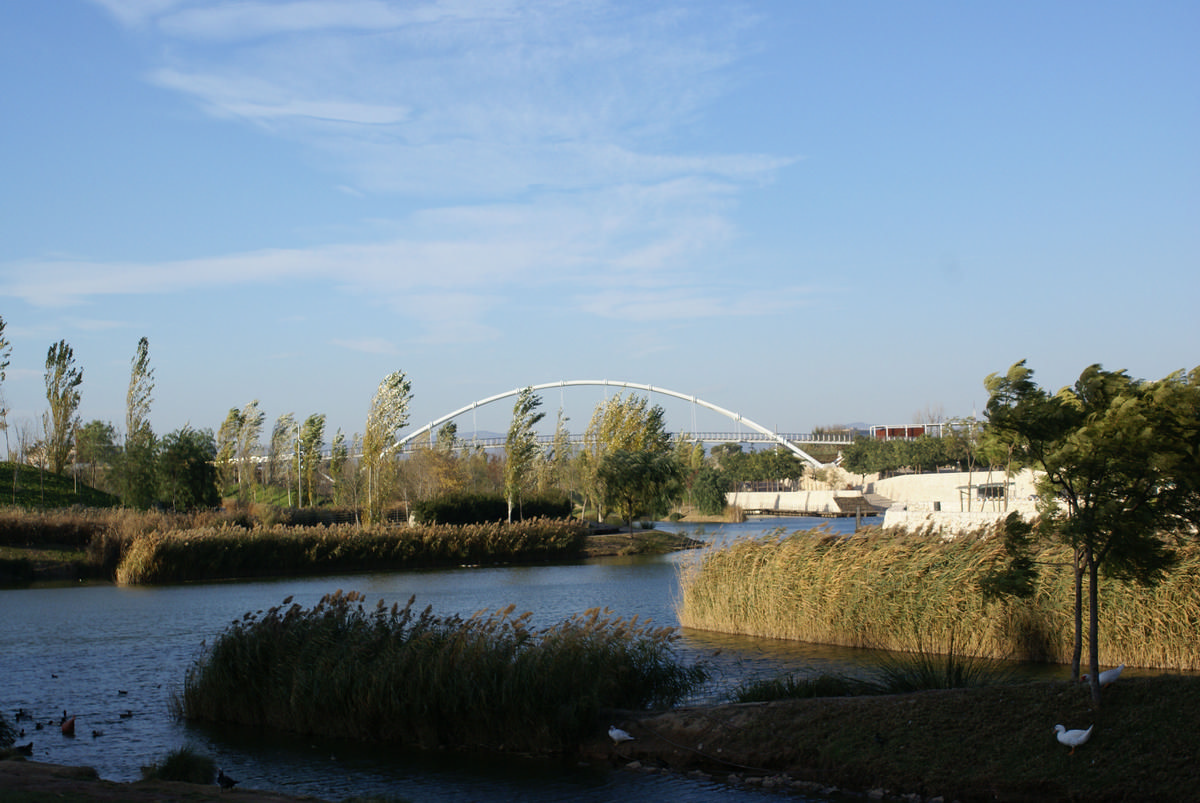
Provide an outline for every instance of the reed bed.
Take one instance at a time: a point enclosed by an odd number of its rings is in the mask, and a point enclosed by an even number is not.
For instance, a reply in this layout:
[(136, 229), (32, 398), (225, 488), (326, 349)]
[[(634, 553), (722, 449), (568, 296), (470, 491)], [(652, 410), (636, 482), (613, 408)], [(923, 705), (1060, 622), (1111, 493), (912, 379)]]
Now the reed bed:
[(577, 521), (537, 519), (520, 522), (470, 525), (433, 525), (397, 528), (388, 526), (364, 527), (352, 524), (313, 527), (255, 526), (249, 529), (229, 525), (180, 530), (139, 532), (125, 543), (114, 575), (120, 584), (166, 583), (239, 577), (274, 576), (454, 565), (470, 565), (571, 557), (579, 552), (587, 528)]
[[(1069, 552), (1062, 546), (1044, 545), (1034, 556), (1041, 574), (1033, 596), (1026, 600), (986, 600), (977, 587), (981, 574), (1004, 556), (1002, 542), (983, 531), (946, 541), (930, 535), (874, 530), (848, 538), (818, 530), (789, 533), (779, 531), (713, 548), (682, 570), (678, 616), (684, 627), (839, 645), (911, 652), (952, 653), (968, 657), (1070, 662), (1073, 634), (1073, 584)], [(1180, 549), (1180, 562), (1163, 583), (1150, 588), (1101, 579), (1099, 653), (1101, 663), (1189, 670), (1200, 669), (1200, 648), (1194, 635), (1200, 631), (1200, 546), (1191, 541)]]
[(639, 709), (672, 705), (694, 690), (707, 677), (703, 667), (680, 665), (673, 654), (674, 628), (656, 628), (594, 609), (541, 631), (529, 625), (530, 613), (514, 616), (514, 607), (464, 618), (435, 616), (429, 608), (415, 613), (412, 603), (367, 609), (362, 594), (337, 592), (324, 597), (312, 610), (288, 603), (234, 622), (192, 666), (174, 706), (178, 714), (189, 719), (260, 726), (300, 733), (398, 742), (425, 747), (481, 748), (522, 751), (566, 749), (595, 734), (603, 708)]

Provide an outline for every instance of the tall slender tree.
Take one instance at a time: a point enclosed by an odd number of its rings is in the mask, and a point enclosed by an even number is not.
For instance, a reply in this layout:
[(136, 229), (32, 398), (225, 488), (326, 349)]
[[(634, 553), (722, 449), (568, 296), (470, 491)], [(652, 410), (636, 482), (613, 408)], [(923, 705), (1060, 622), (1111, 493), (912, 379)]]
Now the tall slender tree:
[(11, 460), (11, 448), (9, 444), (8, 425), (7, 415), (8, 411), (4, 387), (4, 383), (6, 379), (6, 371), (10, 364), (11, 350), (11, 344), (5, 334), (6, 323), (0, 315), (0, 430), (4, 431), (6, 444), (5, 451), (6, 457)]
[(249, 496), (250, 490), (255, 484), (254, 459), (259, 449), (259, 442), (266, 415), (259, 408), (259, 400), (255, 399), (245, 405), (240, 412), (236, 441), (239, 495), (244, 500)]
[(366, 474), (366, 490), (367, 502), (363, 518), (367, 524), (382, 522), (384, 516), (386, 488), (394, 467), (389, 457), (395, 444), (399, 430), (408, 424), (408, 407), (412, 397), (411, 384), (403, 372), (398, 370), (388, 375), (379, 385), (370, 405), (363, 440), (363, 469)]
[(505, 492), (508, 505), (508, 521), (512, 521), (514, 505), (519, 504), (534, 475), (535, 464), (539, 454), (535, 427), (544, 417), (545, 413), (537, 411), (543, 401), (533, 391), (532, 386), (520, 390), (513, 409), (513, 415), (506, 439)]
[(281, 415), (277, 419), (273, 427), (268, 447), (268, 459), (267, 464), (268, 472), (267, 483), (276, 485), (282, 481), (289, 490), (289, 500), (292, 484), (290, 480), (290, 471), (284, 471), (284, 456), (289, 453), (296, 426), (294, 414), (289, 412)]
[(217, 466), (219, 483), (223, 493), (227, 492), (231, 487), (237, 484), (238, 476), (237, 453), (239, 436), (242, 426), (242, 411), (238, 408), (234, 407), (229, 410), (225, 419), (217, 432), (215, 461)]
[[(303, 486), (306, 498), (309, 506), (314, 505), (314, 497), (315, 479), (320, 468), (324, 443), (324, 434), (326, 418), (324, 414), (312, 414), (304, 421), (300, 441), (300, 446)], [(303, 498), (300, 505), (304, 504)]]
[(62, 339), (48, 349), (45, 365), (45, 384), (49, 410), (44, 419), (46, 426), (46, 456), (51, 473), (61, 474), (70, 455), (73, 432), (77, 423), (77, 413), (81, 400), (81, 393), (78, 388), (83, 383), (83, 370), (76, 365), (72, 347)]
[(150, 367), (148, 338), (142, 337), (139, 341), (131, 366), (130, 380), (127, 391), (125, 444), (119, 459), (119, 488), (124, 503), (132, 507), (146, 509), (154, 503), (157, 495), (157, 478), (154, 464), (156, 457), (155, 437), (149, 419), (152, 398), (154, 370)]

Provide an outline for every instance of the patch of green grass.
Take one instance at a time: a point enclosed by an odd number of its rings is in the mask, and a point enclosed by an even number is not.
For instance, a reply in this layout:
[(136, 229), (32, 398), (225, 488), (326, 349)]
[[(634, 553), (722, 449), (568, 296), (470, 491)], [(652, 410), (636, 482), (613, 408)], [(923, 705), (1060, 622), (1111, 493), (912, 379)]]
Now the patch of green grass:
[(736, 687), (731, 694), (731, 699), (738, 703), (772, 701), (776, 700), (850, 696), (881, 693), (879, 687), (869, 681), (837, 675), (823, 674), (815, 677), (802, 677), (790, 675), (747, 682)]
[(0, 463), (0, 506), (12, 506), (33, 509), (58, 509), (76, 506), (104, 508), (118, 506), (121, 502), (117, 497), (88, 486), (81, 475), (77, 480), (68, 470), (60, 476), (32, 466), (5, 461)]

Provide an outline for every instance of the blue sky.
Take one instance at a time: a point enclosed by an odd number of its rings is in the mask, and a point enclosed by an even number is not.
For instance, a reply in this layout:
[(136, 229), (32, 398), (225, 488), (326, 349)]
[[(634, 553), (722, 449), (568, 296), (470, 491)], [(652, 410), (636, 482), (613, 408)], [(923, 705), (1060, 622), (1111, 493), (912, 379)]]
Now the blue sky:
[[(228, 410), (257, 398), (266, 415), (326, 413), (328, 431), (360, 432), (376, 385), (395, 369), (413, 381), (412, 425), (512, 388), (561, 380), (622, 379), (692, 394), (782, 432), (850, 422), (910, 423), (930, 412), (954, 418), (983, 410), (983, 378), (1025, 358), (1045, 387), (1067, 385), (1091, 362), (1150, 379), (1199, 364), (1200, 230), (1200, 6), (1192, 2), (664, 2), (301, 0), (286, 3), (203, 0), (15, 0), (0, 4), (0, 300), (13, 354), (4, 387), (11, 425), (36, 424), (46, 406), (43, 367), (48, 346), (65, 338), (84, 372), (81, 417), (122, 423), (131, 362), (139, 337), (148, 336), (156, 383), (151, 421), (160, 435), (186, 425), (217, 429)], [(603, 389), (544, 393), (551, 419), (559, 406), (582, 428)], [(473, 425), (503, 431), (512, 407), (505, 401), (478, 413)], [(680, 429), (692, 426), (689, 406), (658, 399)], [(700, 429), (735, 428), (701, 412)]]

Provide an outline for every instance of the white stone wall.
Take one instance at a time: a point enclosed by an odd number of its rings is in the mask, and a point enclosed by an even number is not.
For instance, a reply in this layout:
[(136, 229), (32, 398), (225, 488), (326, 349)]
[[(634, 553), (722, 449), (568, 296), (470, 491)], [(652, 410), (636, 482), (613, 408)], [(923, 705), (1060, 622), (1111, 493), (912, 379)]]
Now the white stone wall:
[(1027, 470), (1009, 478), (1009, 498), (1007, 504), (1000, 500), (982, 500), (977, 497), (978, 488), (981, 484), (1006, 482), (1003, 472), (956, 472), (903, 475), (867, 483), (864, 492), (877, 494), (890, 500), (894, 505), (901, 505), (910, 510), (950, 512), (1008, 512), (1015, 508), (1027, 507), (1032, 511), (1032, 500), (1035, 493), (1033, 473)]

